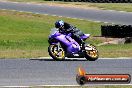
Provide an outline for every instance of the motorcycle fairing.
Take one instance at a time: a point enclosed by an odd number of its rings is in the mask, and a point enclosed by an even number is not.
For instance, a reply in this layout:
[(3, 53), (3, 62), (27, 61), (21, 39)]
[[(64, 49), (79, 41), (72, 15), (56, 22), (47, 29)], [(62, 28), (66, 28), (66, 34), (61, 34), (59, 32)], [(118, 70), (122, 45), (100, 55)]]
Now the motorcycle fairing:
[(68, 36), (61, 34), (61, 35), (54, 37), (61, 42), (65, 45), (66, 45), (67, 49), (68, 52), (71, 53), (77, 53), (80, 49), (80, 47), (78, 43), (73, 39), (69, 36)]
[(85, 34), (80, 37), (84, 40), (85, 40), (90, 37), (90, 34)]

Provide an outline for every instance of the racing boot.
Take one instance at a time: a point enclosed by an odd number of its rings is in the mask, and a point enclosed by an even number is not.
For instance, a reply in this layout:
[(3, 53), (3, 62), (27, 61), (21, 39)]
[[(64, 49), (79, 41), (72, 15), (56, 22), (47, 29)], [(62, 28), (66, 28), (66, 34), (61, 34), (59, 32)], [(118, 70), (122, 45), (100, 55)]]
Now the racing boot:
[(85, 44), (84, 41), (81, 45), (81, 50), (83, 50), (84, 52), (85, 48)]
[(81, 39), (80, 43), (81, 42), (80, 44), (82, 52), (83, 51), (85, 50), (85, 42)]

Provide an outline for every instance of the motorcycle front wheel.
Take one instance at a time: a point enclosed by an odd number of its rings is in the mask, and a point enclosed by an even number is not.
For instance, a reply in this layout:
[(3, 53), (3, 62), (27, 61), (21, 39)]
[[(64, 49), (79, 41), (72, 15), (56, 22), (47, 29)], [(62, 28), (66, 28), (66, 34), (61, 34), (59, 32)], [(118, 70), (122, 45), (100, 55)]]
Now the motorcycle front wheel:
[(64, 49), (59, 46), (58, 48), (58, 45), (49, 45), (48, 50), (49, 54), (54, 60), (59, 61), (66, 59), (65, 58), (65, 53)]
[(99, 56), (98, 51), (95, 46), (91, 44), (87, 44), (85, 47), (85, 58), (90, 61), (94, 61), (98, 59)]

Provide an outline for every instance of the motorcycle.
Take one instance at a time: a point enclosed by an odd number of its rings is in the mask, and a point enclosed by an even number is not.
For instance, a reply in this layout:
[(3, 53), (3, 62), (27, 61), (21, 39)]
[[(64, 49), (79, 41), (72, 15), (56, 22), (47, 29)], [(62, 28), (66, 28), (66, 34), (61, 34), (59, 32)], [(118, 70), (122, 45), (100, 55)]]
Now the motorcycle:
[[(49, 39), (48, 38), (49, 45), (48, 50), (49, 54), (53, 59), (58, 61), (63, 60), (66, 58), (64, 57), (71, 58), (82, 58), (86, 57), (85, 58), (90, 61), (94, 61), (98, 59), (98, 55), (99, 57), (98, 51), (95, 46), (91, 44), (86, 44), (85, 42), (85, 49), (81, 49), (83, 48), (72, 38), (71, 39), (71, 35), (70, 33), (65, 35), (66, 34), (61, 34), (58, 29), (54, 28), (52, 29), (51, 30), (51, 34), (50, 32)], [(85, 40), (84, 41), (91, 36), (89, 35), (91, 34), (85, 34), (81, 36), (81, 39)]]

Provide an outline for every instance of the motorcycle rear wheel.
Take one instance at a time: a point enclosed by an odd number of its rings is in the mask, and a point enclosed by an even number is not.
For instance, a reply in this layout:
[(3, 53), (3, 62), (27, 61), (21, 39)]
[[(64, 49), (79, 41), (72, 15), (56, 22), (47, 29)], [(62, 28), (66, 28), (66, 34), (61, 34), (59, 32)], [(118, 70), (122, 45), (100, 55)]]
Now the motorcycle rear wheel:
[(65, 58), (65, 52), (63, 48), (60, 48), (58, 51), (57, 47), (59, 46), (55, 45), (49, 45), (48, 50), (49, 54), (54, 60), (59, 61), (66, 59)]
[[(95, 46), (91, 44), (88, 44), (84, 47), (86, 47), (85, 50), (85, 58), (90, 61), (94, 61), (98, 59), (99, 56), (98, 51)], [(89, 50), (86, 49), (87, 47), (88, 49)]]

